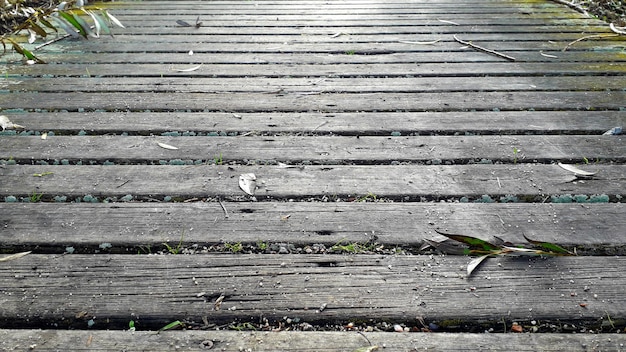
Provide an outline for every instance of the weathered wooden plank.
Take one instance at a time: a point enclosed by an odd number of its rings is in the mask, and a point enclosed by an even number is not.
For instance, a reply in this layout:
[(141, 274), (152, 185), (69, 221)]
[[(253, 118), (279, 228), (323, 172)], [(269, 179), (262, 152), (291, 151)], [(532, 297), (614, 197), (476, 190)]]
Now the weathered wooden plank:
[(440, 239), (434, 229), (492, 240), (494, 235), (512, 243), (525, 243), (523, 235), (539, 240), (555, 243), (587, 255), (611, 255), (624, 254), (626, 250), (626, 219), (623, 215), (625, 208), (624, 203), (598, 204), (552, 203), (521, 204), (517, 203), (492, 204), (476, 203), (407, 203), (361, 202), (359, 197), (337, 201), (330, 197), (324, 202), (259, 202), (253, 203), (223, 202), (226, 212), (218, 202), (162, 203), (127, 202), (110, 204), (94, 203), (55, 203), (20, 204), (0, 203), (0, 223), (3, 227), (3, 250), (13, 251), (32, 250), (39, 252), (62, 253), (70, 245), (79, 253), (102, 252), (101, 243), (112, 244), (106, 251), (116, 253), (144, 252), (149, 248), (156, 252), (166, 243), (175, 246), (182, 240), (182, 246), (196, 252), (206, 251), (208, 247), (225, 243), (240, 243), (256, 245), (260, 242), (268, 245), (268, 252), (277, 252), (280, 248), (271, 245), (283, 243), (284, 251), (292, 253), (306, 253), (305, 247), (314, 244), (323, 244), (329, 248), (336, 244), (364, 243), (379, 243), (387, 248), (400, 247), (415, 253), (423, 243), (423, 239)]
[[(190, 32), (186, 26), (187, 30), (169, 31), (165, 34), (153, 33), (143, 33), (139, 35), (131, 33), (116, 35), (114, 41), (122, 43), (135, 43), (144, 45), (149, 41), (153, 46), (157, 43), (195, 44), (200, 43), (230, 43), (237, 42), (242, 43), (279, 44), (289, 42), (294, 43), (310, 43), (346, 45), (353, 43), (360, 43), (369, 42), (380, 46), (389, 43), (400, 43), (404, 41), (421, 41), (426, 42), (436, 40), (440, 40), (434, 48), (447, 48), (454, 47), (452, 35), (465, 36), (470, 35), (474, 41), (492, 42), (503, 41), (514, 43), (518, 41), (522, 42), (539, 41), (563, 41), (570, 42), (582, 37), (581, 32), (554, 32), (540, 31), (533, 33), (531, 29), (527, 29), (523, 32), (507, 32), (505, 28), (500, 32), (481, 32), (466, 34), (461, 30), (447, 31), (439, 31), (435, 29), (421, 33), (397, 33), (370, 35), (346, 33), (339, 36), (332, 36), (337, 33), (309, 34), (305, 33), (284, 35), (281, 30), (271, 34), (260, 35), (256, 33), (236, 35), (231, 33), (211, 32)], [(605, 28), (600, 27), (595, 31), (599, 34), (608, 33)]]
[[(183, 93), (221, 93), (236, 92), (297, 94), (346, 93), (398, 92), (407, 93), (476, 91), (477, 86), (482, 91), (558, 91), (577, 90), (582, 91), (621, 90), (623, 86), (623, 76), (608, 76), (530, 77), (508, 77), (503, 81), (503, 77), (476, 77), (470, 80), (465, 77), (419, 77), (409, 78), (401, 77), (385, 78), (373, 77), (361, 78), (357, 77), (337, 78), (267, 78), (263, 77), (251, 78), (222, 77), (218, 78), (206, 77), (170, 77), (165, 78), (143, 77), (98, 77), (84, 78), (80, 77), (24, 78), (14, 82), (4, 81), (0, 86), (12, 92), (26, 91), (49, 92), (154, 92)], [(178, 66), (187, 65), (186, 58), (180, 56), (172, 62), (178, 62)]]
[[(372, 26), (368, 24), (364, 24), (357, 29), (353, 26), (342, 26), (341, 23), (328, 22), (323, 26), (287, 26), (280, 22), (274, 21), (265, 25), (229, 23), (226, 31), (226, 21), (204, 21), (201, 27), (195, 28), (183, 27), (171, 22), (166, 22), (166, 26), (151, 26), (143, 21), (135, 23), (132, 27), (115, 30), (115, 37), (119, 39), (129, 36), (142, 35), (184, 35), (192, 37), (211, 35), (224, 35), (228, 34), (234, 37), (241, 35), (313, 35), (332, 36), (338, 33), (343, 33), (338, 38), (344, 39), (353, 37), (404, 34), (420, 35), (472, 33), (474, 35), (493, 33), (493, 26), (498, 26), (499, 33), (519, 35), (525, 33), (543, 36), (560, 33), (579, 33), (582, 25), (587, 33), (607, 33), (607, 25), (603, 22), (592, 22), (588, 20), (552, 23), (547, 23), (545, 19), (521, 19), (517, 17), (504, 20), (500, 18), (487, 20), (474, 18), (457, 20), (459, 25), (453, 25), (439, 21), (433, 18), (425, 19), (416, 18), (410, 25), (396, 25), (392, 23), (382, 26)], [(194, 24), (197, 17), (179, 17), (186, 19), (190, 24)]]
[[(157, 64), (170, 63), (189, 64), (189, 62), (200, 62), (205, 65), (214, 64), (267, 64), (299, 65), (304, 64), (394, 64), (451, 63), (459, 64), (471, 62), (477, 65), (502, 62), (501, 58), (475, 51), (469, 51), (463, 48), (442, 50), (438, 48), (432, 48), (431, 51), (417, 50), (413, 52), (408, 51), (393, 53), (370, 55), (348, 55), (344, 52), (335, 54), (285, 53), (235, 53), (225, 52), (219, 54), (193, 51), (193, 56), (189, 56), (187, 52), (181, 53), (179, 49), (169, 53), (160, 51), (145, 55), (115, 52), (109, 53), (61, 52), (55, 53), (49, 52), (45, 53), (46, 60), (52, 62), (61, 62), (65, 64), (87, 62), (93, 64), (106, 64), (115, 63), (131, 65), (136, 64)], [(517, 58), (529, 63), (548, 62), (593, 62), (592, 66), (597, 65), (597, 53), (585, 51), (567, 51), (532, 50), (525, 52), (518, 50), (515, 54)], [(602, 53), (603, 57), (612, 62), (624, 61), (624, 55), (617, 51)], [(406, 48), (424, 46), (406, 43)], [(574, 75), (581, 81), (579, 72)], [(533, 76), (537, 80), (544, 78)], [(584, 78), (593, 80), (593, 76)], [(558, 79), (561, 77), (557, 76), (550, 79)], [(546, 57), (541, 54), (555, 56)], [(465, 77), (450, 77), (460, 79)], [(23, 70), (23, 74), (30, 73)], [(493, 77), (479, 77), (486, 79)], [(613, 78), (604, 76), (603, 78)], [(41, 79), (46, 77), (37, 77)], [(405, 77), (396, 77), (400, 79)]]
[[(193, 165), (181, 166), (159, 165), (83, 165), (79, 167), (72, 165), (10, 165), (0, 169), (0, 175), (3, 179), (0, 196), (26, 196), (34, 193), (42, 193), (48, 197), (65, 195), (71, 199), (88, 195), (99, 197), (121, 197), (130, 193), (142, 199), (175, 196), (186, 198), (207, 197), (240, 197), (245, 194), (238, 188), (239, 174), (256, 173), (258, 188), (255, 195), (260, 199), (281, 199), (319, 197), (346, 197), (373, 194), (377, 196), (409, 201), (469, 198), (474, 199), (486, 194), (496, 199), (510, 195), (516, 196), (523, 201), (549, 201), (551, 195), (588, 195), (605, 194), (613, 199), (625, 196), (623, 183), (626, 178), (626, 165), (590, 165), (586, 169), (598, 173), (598, 179), (576, 182), (572, 182), (575, 176), (556, 165), (528, 164), (500, 165), (472, 164), (468, 165), (379, 165), (374, 169), (370, 166), (343, 166), (337, 165), (307, 166), (303, 168), (283, 168), (278, 165), (243, 166), (239, 165)], [(220, 150), (208, 150), (208, 155), (219, 156)], [(34, 174), (45, 174), (45, 177), (35, 177)]]
[(282, 112), (295, 112), (318, 111), (326, 112), (363, 111), (421, 111), (514, 110), (604, 110), (620, 110), (626, 100), (626, 91), (598, 92), (586, 92), (568, 91), (563, 92), (486, 92), (412, 93), (366, 93), (360, 94), (338, 93), (326, 93), (311, 95), (294, 94), (234, 93), (189, 93), (176, 95), (176, 100), (164, 93), (130, 93), (126, 92), (114, 93), (43, 93), (23, 92), (0, 95), (0, 105), (7, 109), (36, 109), (77, 111), (81, 110), (182, 111)]
[(25, 351), (34, 346), (36, 351), (53, 351), (62, 350), (71, 345), (73, 350), (83, 346), (91, 351), (119, 351), (120, 346), (133, 351), (179, 350), (184, 351), (206, 351), (210, 340), (213, 349), (228, 352), (253, 351), (359, 351), (370, 346), (379, 346), (378, 350), (391, 351), (443, 350), (448, 351), (484, 350), (497, 351), (541, 351), (545, 350), (581, 352), (591, 350), (605, 351), (620, 350), (626, 342), (625, 334), (517, 334), (480, 334), (458, 333), (436, 334), (411, 334), (376, 332), (366, 332), (362, 334), (355, 332), (307, 332), (285, 331), (281, 332), (191, 331), (169, 331), (158, 334), (142, 331), (131, 332), (107, 331), (17, 330), (0, 330), (0, 345), (6, 351)]
[[(237, 138), (229, 137), (145, 137), (123, 136), (96, 136), (80, 138), (73, 136), (48, 137), (45, 141), (38, 136), (27, 137), (15, 136), (0, 139), (0, 159), (12, 159), (22, 163), (44, 161), (50, 162), (66, 159), (69, 163), (91, 160), (102, 162), (106, 160), (124, 164), (176, 159), (213, 160), (210, 150), (221, 155), (225, 163), (247, 160), (280, 160), (284, 162), (297, 163), (307, 160), (314, 163), (329, 164), (352, 163), (388, 163), (392, 161), (428, 163), (438, 159), (440, 163), (452, 162), (457, 163), (481, 162), (485, 163), (550, 162), (559, 161), (569, 163), (585, 159), (593, 161), (626, 161), (626, 138), (619, 136), (457, 136), (359, 137), (319, 136), (315, 138), (304, 138), (300, 136), (256, 137)], [(163, 143), (179, 148), (176, 150), (164, 149), (157, 143)]]
[[(602, 331), (603, 321), (610, 318), (619, 330), (623, 327), (625, 306), (621, 283), (626, 258), (615, 257), (493, 258), (484, 263), (474, 277), (466, 278), (467, 256), (291, 255), (173, 255), (166, 256), (132, 255), (30, 255), (4, 263), (0, 268), (3, 310), (0, 314), (0, 325), (4, 328), (87, 328), (91, 319), (93, 329), (124, 329), (132, 319), (138, 329), (158, 329), (175, 320), (184, 321), (193, 326), (204, 326), (203, 319), (213, 324), (263, 323), (264, 318), (274, 325), (289, 318), (311, 324), (346, 324), (351, 321), (365, 324), (386, 321), (420, 328), (419, 317), (445, 331), (483, 331), (490, 328), (501, 330), (504, 322), (517, 321), (528, 327), (532, 321), (581, 325), (587, 330)], [(216, 298), (224, 295), (220, 309), (215, 311)]]
[[(119, 64), (105, 64), (73, 63), (45, 66), (16, 67), (11, 69), (11, 74), (59, 76), (88, 77), (108, 76), (113, 77), (123, 76), (130, 77), (185, 77), (251, 77), (255, 76), (266, 77), (355, 77), (406, 77), (416, 76), (429, 77), (452, 76), (518, 76), (565, 75), (574, 76), (597, 75), (601, 73), (605, 75), (618, 75), (626, 73), (626, 65), (609, 63), (539, 62), (527, 63), (486, 62), (482, 64), (467, 62), (450, 63), (445, 65), (438, 63), (409, 64), (403, 63), (358, 63), (340, 66), (329, 64), (294, 64), (288, 61), (284, 63), (248, 64), (235, 65), (229, 64), (215, 64), (205, 65), (192, 72), (176, 72), (170, 64), (143, 64), (139, 65)], [(189, 59), (187, 68), (201, 64), (201, 61), (196, 61), (192, 55)]]
[(80, 131), (97, 134), (135, 131), (142, 134), (159, 134), (172, 131), (204, 133), (219, 131), (227, 133), (236, 133), (256, 131), (261, 134), (292, 133), (309, 133), (355, 135), (383, 135), (388, 136), (395, 131), (403, 135), (416, 134), (463, 134), (468, 133), (489, 134), (601, 134), (613, 126), (626, 126), (626, 113), (618, 111), (486, 111), (460, 112), (420, 112), (330, 113), (313, 112), (307, 113), (266, 113), (252, 112), (235, 114), (231, 113), (205, 112), (188, 113), (184, 112), (45, 112), (45, 119), (41, 113), (22, 112), (4, 112), (13, 122), (25, 126), (29, 130), (76, 134)]

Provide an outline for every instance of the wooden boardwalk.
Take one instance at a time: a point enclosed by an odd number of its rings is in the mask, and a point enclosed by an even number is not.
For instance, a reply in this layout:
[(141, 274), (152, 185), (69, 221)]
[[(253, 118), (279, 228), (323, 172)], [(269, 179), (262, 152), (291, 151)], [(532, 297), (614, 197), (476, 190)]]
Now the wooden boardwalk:
[[(129, 2), (110, 10), (127, 26), (112, 37), (86, 41), (61, 41), (40, 50), (48, 65), (22, 66), (16, 54), (1, 57), (0, 113), (26, 129), (0, 131), (0, 247), (3, 253), (33, 252), (18, 259), (0, 262), (0, 350), (144, 350), (301, 351), (371, 351), (375, 346), (388, 351), (443, 350), (624, 350), (626, 321), (625, 277), (626, 231), (626, 141), (622, 135), (602, 135), (611, 128), (626, 125), (626, 57), (623, 38), (591, 38), (570, 44), (581, 37), (611, 33), (607, 25), (552, 2), (519, 0), (294, 0), (214, 1), (184, 0)], [(434, 230), (523, 244), (524, 236), (574, 249), (579, 256), (539, 258), (489, 258), (470, 278), (465, 271), (470, 257), (419, 250), (426, 239), (442, 239)], [(240, 174), (256, 175), (254, 197), (239, 187)], [(556, 164), (573, 164), (596, 175), (590, 179), (579, 178)], [(514, 58), (510, 60), (462, 45), (454, 37)], [(154, 332), (177, 320), (183, 325), (159, 334)], [(194, 24), (199, 17), (200, 28), (178, 26), (177, 19)]]

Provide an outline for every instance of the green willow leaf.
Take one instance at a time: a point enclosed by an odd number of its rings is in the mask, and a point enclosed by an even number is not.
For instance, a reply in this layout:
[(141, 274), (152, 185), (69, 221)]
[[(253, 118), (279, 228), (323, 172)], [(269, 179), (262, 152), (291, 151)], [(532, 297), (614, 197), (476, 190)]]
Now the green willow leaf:
[(470, 247), (471, 253), (477, 253), (477, 254), (489, 252), (498, 252), (503, 248), (487, 241), (477, 238), (469, 236), (445, 233), (435, 230), (438, 233), (449, 238), (462, 243), (466, 244)]
[(45, 26), (53, 30), (58, 33), (58, 29), (47, 20), (48, 19), (42, 18), (37, 19)]
[(80, 25), (83, 29), (85, 31), (86, 35), (93, 35), (93, 33), (91, 29), (89, 24), (82, 18), (78, 15), (74, 13), (72, 13), (72, 17), (76, 20), (76, 22), (80, 24)]
[(10, 40), (15, 51), (20, 54), (26, 58), (30, 60), (34, 60), (35, 62), (44, 64), (45, 62), (37, 57), (33, 53), (12, 40)]
[(34, 32), (38, 35), (44, 38), (47, 36), (47, 32), (40, 26), (38, 24), (31, 20), (29, 20), (28, 25), (28, 29), (32, 30)]
[(61, 17), (75, 28), (79, 34), (85, 38), (87, 38), (87, 34), (86, 30), (82, 27), (80, 23), (76, 21), (76, 19), (70, 14), (64, 11), (60, 11), (58, 12)]
[(179, 326), (184, 326), (183, 323), (177, 320), (177, 321), (172, 322), (161, 328), (157, 331), (157, 334), (163, 331), (169, 330)]
[(541, 248), (550, 252), (554, 255), (556, 254), (558, 255), (571, 256), (575, 254), (555, 244), (547, 242), (538, 241), (530, 239), (524, 235), (523, 235), (526, 240), (527, 241), (537, 247)]

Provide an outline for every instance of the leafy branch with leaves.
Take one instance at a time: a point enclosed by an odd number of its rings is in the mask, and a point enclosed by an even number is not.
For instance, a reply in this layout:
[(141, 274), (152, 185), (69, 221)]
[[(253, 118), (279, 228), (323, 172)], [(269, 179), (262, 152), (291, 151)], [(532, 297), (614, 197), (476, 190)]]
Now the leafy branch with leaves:
[(422, 249), (430, 246), (445, 253), (452, 254), (479, 255), (478, 257), (471, 260), (467, 267), (467, 273), (469, 277), (479, 265), (486, 259), (493, 256), (573, 256), (575, 254), (555, 244), (548, 242), (544, 242), (530, 239), (524, 235), (525, 240), (528, 242), (531, 248), (516, 246), (495, 236), (495, 241), (490, 242), (475, 237), (464, 235), (446, 233), (436, 230), (435, 231), (439, 234), (448, 238), (442, 241), (436, 241), (425, 239), (425, 244)]
[[(21, 13), (29, 15), (11, 30), (3, 34), (0, 38), (3, 48), (3, 54), (7, 54), (7, 46), (11, 47), (26, 59), (29, 64), (46, 62), (34, 54), (21, 43), (20, 38), (27, 33), (27, 44), (33, 44), (38, 38), (45, 39), (52, 34), (56, 34), (57, 39), (39, 46), (36, 49), (55, 41), (69, 37), (86, 39), (90, 37), (97, 38), (101, 35), (113, 35), (110, 28), (113, 25), (124, 28), (123, 24), (107, 10), (96, 6), (88, 6), (85, 0), (62, 1), (58, 6), (49, 8), (34, 8), (30, 7), (20, 8)], [(61, 34), (58, 30), (62, 30), (66, 34)]]

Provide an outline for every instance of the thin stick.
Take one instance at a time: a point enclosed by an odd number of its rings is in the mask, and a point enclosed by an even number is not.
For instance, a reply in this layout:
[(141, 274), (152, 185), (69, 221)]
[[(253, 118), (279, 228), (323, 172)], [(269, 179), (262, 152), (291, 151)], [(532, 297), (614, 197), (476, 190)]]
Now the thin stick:
[(219, 198), (218, 201), (224, 212), (224, 218), (229, 218), (229, 215), (227, 210), (224, 204), (223, 203)]
[(58, 37), (47, 42), (41, 44), (35, 47), (34, 50), (38, 50), (41, 48), (54, 43), (62, 40), (67, 38), (71, 36), (70, 34), (65, 34), (64, 36)]
[(514, 57), (489, 49), (473, 44), (473, 43), (462, 40), (456, 37), (456, 35), (453, 35), (454, 40), (464, 45), (466, 45), (480, 51), (500, 57), (510, 61), (517, 61)]
[(563, 0), (551, 0), (553, 1), (562, 4), (571, 8), (583, 14), (588, 17), (589, 17), (589, 15), (587, 11), (581, 6), (572, 2), (570, 2)]
[(567, 44), (562, 50), (563, 52), (565, 51), (571, 46), (576, 43), (587, 39), (599, 38), (616, 37), (620, 35), (618, 34), (601, 34), (597, 35), (591, 35), (582, 37)]

